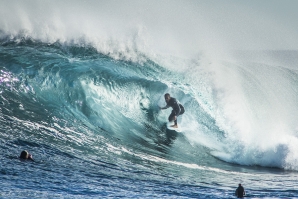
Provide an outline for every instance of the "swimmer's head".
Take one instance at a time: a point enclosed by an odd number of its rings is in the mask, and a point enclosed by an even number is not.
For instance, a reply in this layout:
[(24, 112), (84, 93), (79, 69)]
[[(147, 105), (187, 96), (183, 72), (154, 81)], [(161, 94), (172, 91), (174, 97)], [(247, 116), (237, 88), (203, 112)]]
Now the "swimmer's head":
[(21, 152), (20, 157), (22, 159), (32, 159), (32, 155), (25, 150)]

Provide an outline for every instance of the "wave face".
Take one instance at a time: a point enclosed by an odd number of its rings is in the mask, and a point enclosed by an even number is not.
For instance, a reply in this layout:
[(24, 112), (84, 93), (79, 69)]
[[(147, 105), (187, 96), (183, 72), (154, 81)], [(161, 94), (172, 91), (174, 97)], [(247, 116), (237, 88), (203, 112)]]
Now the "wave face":
[[(6, 15), (7, 22), (0, 18), (0, 103), (0, 124), (1, 176), (2, 180), (1, 193), (3, 197), (63, 197), (76, 198), (87, 197), (162, 198), (232, 198), (238, 182), (243, 183), (250, 197), (292, 197), (296, 196), (298, 162), (297, 105), (298, 88), (297, 50), (275, 50), (280, 46), (259, 45), (257, 40), (248, 40), (256, 44), (254, 50), (229, 50), (219, 37), (205, 41), (207, 29), (213, 27), (202, 19), (210, 19), (206, 15), (195, 12), (209, 8), (207, 4), (198, 5), (177, 3), (169, 8), (162, 4), (159, 8), (165, 11), (157, 16), (166, 21), (152, 23), (157, 19), (147, 19), (148, 15), (158, 11), (155, 2), (144, 9), (144, 2), (120, 6), (90, 1), (88, 5), (76, 2), (71, 6), (66, 2), (55, 5), (50, 2), (35, 3), (36, 12), (31, 11), (32, 1), (27, 4), (6, 3), (6, 7), (17, 11), (16, 18), (1, 9), (1, 16)], [(165, 106), (164, 93), (169, 93), (184, 105), (186, 112), (178, 121), (182, 132), (168, 130), (165, 125), (171, 109), (160, 111), (158, 106)], [(188, 37), (184, 30), (199, 22), (206, 29), (201, 32), (199, 28), (190, 29), (201, 36)], [(23, 149), (33, 154), (34, 162), (20, 161), (17, 157)], [(191, 11), (185, 17), (175, 15), (174, 8)], [(167, 30), (161, 28), (165, 22), (170, 22)], [(118, 14), (111, 14), (111, 7), (116, 10)], [(184, 21), (193, 16), (194, 21)], [(263, 51), (263, 46), (273, 50)], [(140, 17), (135, 18), (140, 12), (144, 12)], [(132, 18), (134, 23), (125, 23)], [(275, 35), (270, 35), (272, 40), (276, 39)], [(193, 46), (200, 46), (199, 51)]]

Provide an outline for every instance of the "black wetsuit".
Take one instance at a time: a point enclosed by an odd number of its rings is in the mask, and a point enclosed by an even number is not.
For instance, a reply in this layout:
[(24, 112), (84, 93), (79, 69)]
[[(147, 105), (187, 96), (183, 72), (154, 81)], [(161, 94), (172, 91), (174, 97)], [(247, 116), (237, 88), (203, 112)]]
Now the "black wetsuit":
[(243, 198), (245, 193), (244, 194), (244, 189), (240, 184), (239, 186), (236, 190), (236, 193), (235, 193), (238, 199), (239, 198)]
[(168, 120), (170, 121), (174, 121), (174, 124), (177, 125), (177, 118), (175, 121), (174, 119), (174, 115), (175, 116), (179, 117), (178, 116), (183, 114), (185, 112), (184, 108), (176, 99), (171, 97), (169, 101), (168, 103), (167, 101), (167, 105), (166, 108), (172, 107), (173, 108), (172, 112), (169, 117)]

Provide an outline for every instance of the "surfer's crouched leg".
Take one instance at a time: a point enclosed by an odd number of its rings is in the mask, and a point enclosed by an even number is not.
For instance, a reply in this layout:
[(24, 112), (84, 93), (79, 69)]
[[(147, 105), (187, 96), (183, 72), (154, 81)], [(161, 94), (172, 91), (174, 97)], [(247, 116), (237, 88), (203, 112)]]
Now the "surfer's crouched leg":
[(174, 121), (174, 125), (171, 125), (171, 127), (176, 128), (178, 128), (177, 122), (177, 118), (176, 120), (174, 120), (175, 116), (175, 112), (173, 110), (168, 119), (170, 123), (171, 122)]
[(178, 128), (177, 120), (178, 119), (174, 120), (174, 125), (171, 126), (174, 128)]
[(174, 121), (174, 117), (175, 115), (174, 111), (171, 111), (173, 112), (169, 115), (168, 120), (169, 122), (173, 122), (172, 121), (176, 122), (175, 125), (176, 123), (177, 125), (177, 121), (176, 121)]
[(170, 126), (173, 128), (178, 128), (178, 125), (176, 124)]

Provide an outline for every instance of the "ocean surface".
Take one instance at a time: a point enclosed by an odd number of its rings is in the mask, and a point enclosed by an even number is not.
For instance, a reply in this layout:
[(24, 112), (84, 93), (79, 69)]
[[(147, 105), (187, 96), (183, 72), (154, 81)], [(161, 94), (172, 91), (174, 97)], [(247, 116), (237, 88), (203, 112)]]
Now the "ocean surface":
[[(0, 198), (207, 198), (218, 199), (235, 198), (234, 194), (239, 182), (244, 186), (248, 198), (294, 198), (298, 196), (298, 50), (234, 50), (227, 56), (218, 57), (210, 56), (209, 49), (187, 57), (176, 51), (151, 51), (143, 38), (142, 28), (133, 33), (123, 28), (127, 40), (115, 33), (112, 37), (107, 38), (99, 31), (97, 36), (80, 34), (79, 28), (83, 23), (66, 22), (78, 35), (67, 32), (67, 27), (58, 37), (55, 31), (61, 25), (58, 17), (52, 20), (58, 23), (54, 32), (42, 27), (36, 25), (39, 19), (31, 16), (30, 9), (25, 10), (29, 17), (23, 20), (32, 20), (32, 24), (17, 31), (8, 25), (0, 27), (0, 177)], [(178, 120), (181, 132), (172, 131), (166, 127), (171, 108), (160, 111), (158, 106), (165, 106), (164, 93), (169, 93), (184, 105), (186, 111)], [(33, 155), (34, 161), (23, 161), (18, 158), (22, 150), (26, 150)]]

